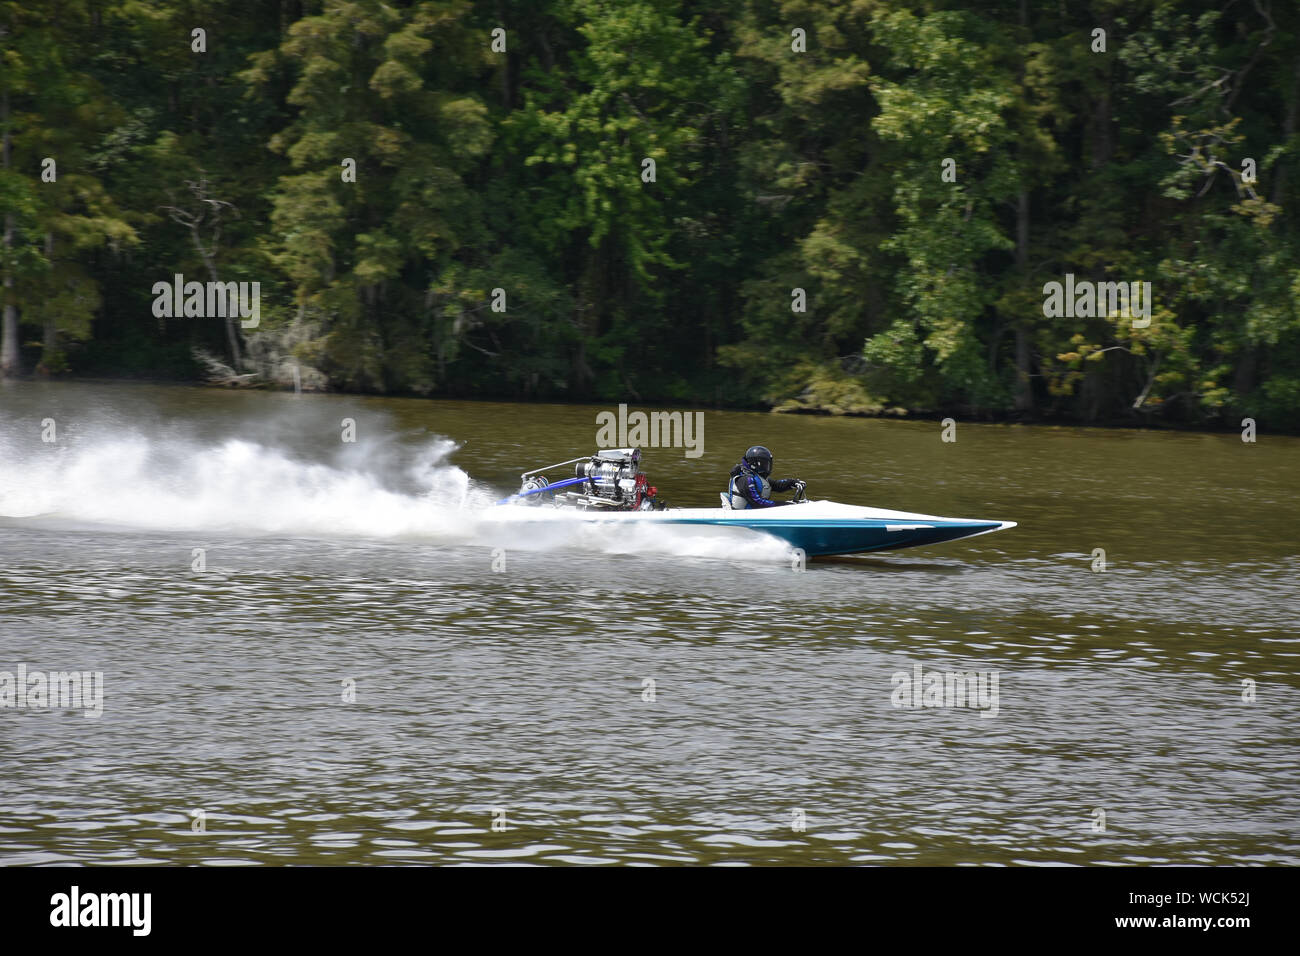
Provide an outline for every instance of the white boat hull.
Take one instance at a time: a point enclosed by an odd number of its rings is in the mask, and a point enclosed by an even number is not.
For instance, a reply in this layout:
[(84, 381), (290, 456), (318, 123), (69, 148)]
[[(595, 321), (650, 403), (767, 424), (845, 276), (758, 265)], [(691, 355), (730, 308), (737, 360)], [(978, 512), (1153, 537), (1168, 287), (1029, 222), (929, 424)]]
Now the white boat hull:
[(922, 546), (976, 536), (1015, 527), (1016, 522), (945, 517), (847, 505), (828, 501), (809, 501), (787, 506), (757, 509), (671, 509), (647, 512), (615, 511), (578, 511), (550, 506), (507, 505), (492, 510), (491, 521), (505, 525), (533, 526), (578, 521), (606, 524), (613, 529), (627, 525), (680, 526), (738, 528), (773, 536), (810, 556), (841, 555)]

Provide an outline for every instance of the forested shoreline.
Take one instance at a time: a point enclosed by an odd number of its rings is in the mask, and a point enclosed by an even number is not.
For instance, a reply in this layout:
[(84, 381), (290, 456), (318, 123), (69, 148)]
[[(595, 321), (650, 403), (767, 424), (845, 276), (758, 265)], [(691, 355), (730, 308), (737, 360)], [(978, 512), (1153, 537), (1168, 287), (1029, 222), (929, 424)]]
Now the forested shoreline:
[[(599, 0), (185, 2), (181, 0), (0, 0), (0, 102), (4, 304), (0, 364), (6, 377), (142, 378), (446, 397), (712, 405), (840, 414), (953, 414), (967, 418), (1229, 427), (1249, 416), (1275, 432), (1300, 429), (1300, 136), (1300, 7), (1274, 0), (902, 2)], [(188, 282), (257, 292), (258, 316), (213, 315), (211, 291), (189, 312)], [(1114, 308), (1116, 291), (1149, 290), (1141, 310)]]

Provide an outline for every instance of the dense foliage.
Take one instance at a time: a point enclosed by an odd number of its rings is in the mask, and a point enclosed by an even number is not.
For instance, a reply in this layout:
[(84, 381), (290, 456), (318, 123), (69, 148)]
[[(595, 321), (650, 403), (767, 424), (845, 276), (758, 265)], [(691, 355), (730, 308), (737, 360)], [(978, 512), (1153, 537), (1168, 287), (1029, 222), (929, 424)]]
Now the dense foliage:
[[(389, 0), (0, 0), (5, 373), (146, 376), (424, 394), (742, 405), (857, 413), (910, 411), (1083, 420), (1231, 423), (1246, 414), (1273, 428), (1293, 429), (1300, 403), (1300, 6), (1279, 0), (849, 0)], [(155, 282), (260, 282), (261, 324), (155, 315)], [(1116, 313), (1046, 315), (1044, 285), (1046, 282), (1150, 282), (1150, 324)]]

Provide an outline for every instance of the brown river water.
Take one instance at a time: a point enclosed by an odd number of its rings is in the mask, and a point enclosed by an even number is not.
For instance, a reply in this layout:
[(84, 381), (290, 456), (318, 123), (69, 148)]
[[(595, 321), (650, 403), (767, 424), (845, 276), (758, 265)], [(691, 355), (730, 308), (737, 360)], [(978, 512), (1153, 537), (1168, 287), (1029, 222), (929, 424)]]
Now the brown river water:
[[(945, 443), (939, 423), (703, 411), (698, 458), (683, 448), (645, 448), (644, 469), (673, 506), (713, 506), (743, 448), (761, 441), (776, 453), (776, 474), (806, 478), (811, 497), (941, 515), (1016, 520), (1017, 528), (959, 543), (793, 566), (784, 547), (755, 536), (616, 535), (591, 528), (562, 540), (484, 541), (475, 516), (517, 486), (520, 471), (595, 451), (598, 413), (616, 408), (230, 392), (169, 386), (17, 383), (0, 388), (0, 864), (202, 864), (498, 863), (579, 864), (1300, 864), (1300, 438), (965, 424)], [(899, 701), (920, 674), (978, 673), (979, 700)], [(82, 701), (32, 697), (31, 674), (88, 673)]]

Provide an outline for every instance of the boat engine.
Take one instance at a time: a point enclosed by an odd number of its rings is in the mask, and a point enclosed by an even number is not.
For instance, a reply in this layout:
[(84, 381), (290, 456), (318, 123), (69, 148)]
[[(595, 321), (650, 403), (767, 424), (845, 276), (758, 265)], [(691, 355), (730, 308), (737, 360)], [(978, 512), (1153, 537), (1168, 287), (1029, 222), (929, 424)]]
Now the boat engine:
[[(544, 496), (555, 506), (589, 509), (635, 511), (661, 510), (666, 506), (657, 497), (657, 491), (639, 469), (640, 448), (601, 450), (591, 456), (568, 461), (523, 473), (521, 491), (500, 503), (515, 502), (530, 505), (542, 505)], [(576, 462), (575, 477), (551, 482), (542, 472)]]
[(580, 462), (575, 469), (575, 476), (588, 478), (585, 488), (588, 507), (612, 508), (619, 510), (655, 510), (659, 505), (655, 499), (657, 489), (649, 485), (647, 477), (639, 470), (640, 448), (598, 451), (584, 462)]

